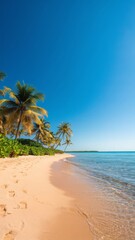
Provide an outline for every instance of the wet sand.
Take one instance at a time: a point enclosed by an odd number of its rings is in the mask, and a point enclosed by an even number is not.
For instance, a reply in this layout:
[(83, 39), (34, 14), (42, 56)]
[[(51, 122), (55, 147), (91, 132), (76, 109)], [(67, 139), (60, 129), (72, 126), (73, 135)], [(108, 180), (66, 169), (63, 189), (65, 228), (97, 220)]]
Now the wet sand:
[(65, 161), (60, 161), (52, 165), (50, 180), (52, 184), (60, 189), (64, 191), (65, 195), (73, 199), (70, 203), (70, 208), (61, 208), (60, 213), (54, 220), (50, 225), (48, 237), (42, 236), (41, 240), (47, 240), (45, 239), (54, 240), (52, 239), (59, 240), (70, 240), (74, 239), (83, 240), (98, 240), (102, 239), (107, 240), (134, 240), (135, 235), (133, 220), (134, 222), (134, 218), (129, 224), (127, 220), (128, 216), (129, 215), (125, 216), (126, 212), (123, 212), (123, 217), (119, 217), (119, 207), (117, 213), (117, 210), (111, 201), (109, 201), (108, 196), (103, 194), (96, 186), (93, 180), (88, 179), (84, 172), (79, 169), (71, 164)]

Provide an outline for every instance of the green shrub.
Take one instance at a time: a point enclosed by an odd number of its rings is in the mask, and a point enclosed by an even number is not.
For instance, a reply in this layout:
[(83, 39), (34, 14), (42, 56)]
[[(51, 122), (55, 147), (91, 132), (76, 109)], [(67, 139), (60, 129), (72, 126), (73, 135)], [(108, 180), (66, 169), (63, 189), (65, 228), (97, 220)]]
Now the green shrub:
[(21, 145), (20, 143), (19, 147), (20, 145), (20, 154), (18, 155), (29, 155), (29, 150), (30, 152), (29, 146), (25, 145)]
[(17, 141), (15, 140), (9, 139), (0, 135), (0, 157), (14, 157), (19, 155), (20, 151), (20, 147)]
[(46, 148), (41, 145), (41, 144), (36, 142), (32, 140), (26, 139), (19, 139), (17, 140), (9, 139), (0, 134), (0, 158), (11, 157), (15, 157), (25, 155), (33, 155), (38, 156), (49, 155), (53, 155), (56, 153), (63, 153), (63, 152), (59, 150), (55, 150), (52, 148)]
[(25, 139), (21, 138), (16, 140), (23, 145), (32, 146), (38, 147), (42, 147), (42, 144), (30, 139)]
[(61, 150), (55, 149), (55, 151), (54, 149), (55, 153), (59, 153), (60, 154), (65, 153)]

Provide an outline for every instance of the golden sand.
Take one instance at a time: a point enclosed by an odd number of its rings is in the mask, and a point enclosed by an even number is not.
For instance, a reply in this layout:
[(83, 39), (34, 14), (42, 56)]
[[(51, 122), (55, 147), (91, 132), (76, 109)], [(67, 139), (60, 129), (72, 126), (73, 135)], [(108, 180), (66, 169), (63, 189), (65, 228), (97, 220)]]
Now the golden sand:
[(24, 156), (12, 159), (7, 158), (5, 159), (0, 159), (0, 240), (39, 240), (43, 233), (47, 232), (51, 222), (53, 218), (55, 218), (59, 212), (59, 209), (69, 207), (71, 199), (64, 195), (63, 191), (58, 189), (50, 183), (50, 168), (53, 163), (62, 159), (70, 156), (66, 154), (59, 154), (55, 156), (37, 156), (39, 157), (31, 156)]

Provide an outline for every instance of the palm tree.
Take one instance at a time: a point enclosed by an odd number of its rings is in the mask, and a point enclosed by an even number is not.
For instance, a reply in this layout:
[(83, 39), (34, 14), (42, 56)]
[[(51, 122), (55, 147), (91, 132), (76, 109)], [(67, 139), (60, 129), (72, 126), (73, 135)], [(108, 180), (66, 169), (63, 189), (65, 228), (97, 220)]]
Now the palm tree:
[(67, 137), (65, 143), (62, 144), (65, 145), (66, 145), (64, 151), (66, 151), (67, 147), (72, 144), (71, 140), (68, 138)]
[(64, 140), (69, 139), (70, 139), (72, 134), (71, 125), (68, 123), (62, 123), (58, 126), (58, 130), (56, 134), (56, 135), (60, 140), (56, 147), (57, 149), (58, 145), (60, 145)]
[(32, 133), (35, 133), (35, 138), (39, 143), (39, 141), (43, 142), (43, 139), (46, 137), (50, 136), (50, 123), (45, 121), (43, 118), (41, 118), (39, 123), (34, 123), (34, 127), (32, 131)]
[(49, 133), (51, 134), (46, 137), (45, 138), (43, 143), (47, 146), (53, 148), (55, 143), (55, 138), (53, 132), (51, 132)]
[(4, 99), (0, 100), (1, 107), (5, 107), (5, 112), (4, 110), (5, 115), (8, 115), (10, 123), (16, 123), (16, 129), (15, 138), (17, 138), (21, 126), (29, 132), (29, 134), (30, 134), (32, 130), (33, 122), (38, 123), (40, 123), (40, 117), (44, 115), (48, 116), (47, 115), (47, 111), (43, 108), (37, 106), (36, 104), (38, 100), (42, 100), (44, 99), (43, 94), (37, 92), (36, 89), (26, 84), (22, 84), (19, 82), (17, 82), (16, 87), (16, 91), (10, 91), (9, 95), (11, 99)]
[(53, 148), (55, 149), (59, 146), (61, 145), (61, 140), (55, 133), (53, 144)]

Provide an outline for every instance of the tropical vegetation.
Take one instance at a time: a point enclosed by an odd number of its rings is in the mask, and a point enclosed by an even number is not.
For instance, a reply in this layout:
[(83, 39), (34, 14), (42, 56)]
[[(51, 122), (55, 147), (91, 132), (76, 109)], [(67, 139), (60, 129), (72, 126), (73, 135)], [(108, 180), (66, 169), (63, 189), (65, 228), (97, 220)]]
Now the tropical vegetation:
[[(61, 123), (58, 127), (57, 133), (51, 132), (51, 125), (46, 119), (48, 115), (47, 110), (39, 106), (38, 103), (39, 101), (44, 100), (44, 95), (36, 90), (35, 88), (24, 83), (17, 81), (15, 90), (3, 86), (3, 89), (0, 89), (0, 157), (12, 157), (22, 155), (42, 155), (49, 154), (51, 155), (57, 152), (63, 152), (57, 149), (59, 146), (64, 147), (64, 152), (71, 143), (71, 138), (72, 134), (71, 125), (68, 123)], [(0, 70), (0, 80), (2, 81), (7, 75)]]

